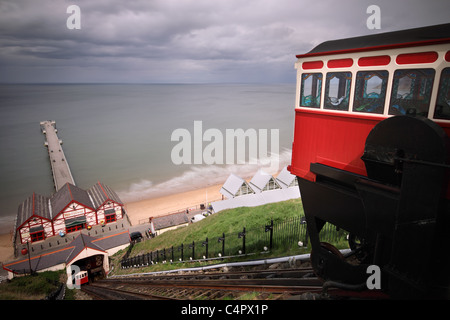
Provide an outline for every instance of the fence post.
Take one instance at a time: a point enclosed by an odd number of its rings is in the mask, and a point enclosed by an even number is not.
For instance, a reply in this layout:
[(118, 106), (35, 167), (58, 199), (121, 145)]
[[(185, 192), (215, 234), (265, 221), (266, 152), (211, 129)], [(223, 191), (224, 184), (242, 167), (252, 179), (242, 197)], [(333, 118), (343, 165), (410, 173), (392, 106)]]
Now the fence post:
[(272, 249), (273, 237), (273, 219), (271, 219), (271, 223), (270, 225), (266, 225), (265, 228), (265, 232), (270, 232), (269, 244), (269, 248)]
[(184, 253), (183, 244), (181, 244), (181, 245), (178, 249), (180, 252), (181, 250), (181, 261), (184, 261)]
[(242, 250), (242, 254), (245, 254), (246, 253), (246, 249), (245, 245), (246, 245), (245, 239), (246, 235), (246, 228), (244, 227), (242, 232), (238, 233), (238, 238), (242, 238), (243, 239)]
[(222, 258), (225, 254), (225, 235), (223, 232), (222, 237), (219, 237), (218, 240), (219, 243), (222, 242)]
[(171, 263), (173, 263), (174, 259), (174, 248), (172, 245), (171, 250)]
[(189, 245), (190, 248), (192, 248), (192, 254), (191, 259), (194, 260), (195, 258), (195, 243), (193, 240), (192, 244)]
[(304, 247), (307, 247), (308, 245), (308, 241), (309, 237), (306, 218), (307, 217), (303, 216), (302, 215), (300, 223), (302, 228), (300, 228), (300, 230), (304, 228), (305, 230)]
[(206, 239), (202, 244), (202, 246), (205, 246), (206, 247), (206, 251), (205, 256), (207, 260), (208, 258), (208, 236)]

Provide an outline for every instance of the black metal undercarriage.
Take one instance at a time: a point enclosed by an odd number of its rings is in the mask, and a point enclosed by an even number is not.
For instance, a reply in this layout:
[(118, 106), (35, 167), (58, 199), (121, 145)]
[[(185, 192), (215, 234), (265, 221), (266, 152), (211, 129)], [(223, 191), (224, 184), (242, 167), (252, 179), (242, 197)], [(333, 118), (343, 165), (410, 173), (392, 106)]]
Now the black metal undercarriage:
[[(444, 130), (434, 122), (426, 118), (406, 116), (397, 116), (386, 119), (375, 126), (367, 138), (363, 158), (368, 176), (362, 176), (317, 163), (311, 163), (310, 170), (317, 175), (314, 182), (297, 177), (302, 197), (312, 249), (311, 262), (318, 276), (335, 286), (357, 290), (367, 290), (368, 266), (375, 265), (381, 269), (381, 290), (393, 299), (428, 298), (450, 298), (450, 292), (450, 216), (450, 201), (444, 196), (449, 183), (449, 164), (450, 146), (449, 139)], [(319, 241), (319, 234), (326, 222), (350, 232), (349, 241), (357, 262), (349, 263), (335, 248)]]

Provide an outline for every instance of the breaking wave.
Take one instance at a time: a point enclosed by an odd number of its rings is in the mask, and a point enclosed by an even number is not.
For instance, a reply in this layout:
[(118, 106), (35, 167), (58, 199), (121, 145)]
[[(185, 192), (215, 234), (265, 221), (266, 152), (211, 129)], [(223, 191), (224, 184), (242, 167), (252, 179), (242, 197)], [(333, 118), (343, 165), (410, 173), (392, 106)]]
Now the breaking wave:
[[(251, 179), (256, 173), (260, 169), (275, 176), (282, 169), (290, 163), (292, 150), (288, 149), (283, 149), (279, 156), (273, 155), (266, 159), (259, 159), (257, 164), (251, 164), (213, 165), (204, 165), (192, 166), (180, 175), (170, 179), (161, 183), (155, 184), (151, 181), (144, 179), (138, 182), (131, 183), (127, 190), (118, 191), (117, 193), (124, 202), (131, 202), (154, 198), (202, 188), (214, 185), (223, 184), (231, 173), (232, 173), (244, 179)], [(278, 165), (274, 165), (273, 159), (278, 159)]]

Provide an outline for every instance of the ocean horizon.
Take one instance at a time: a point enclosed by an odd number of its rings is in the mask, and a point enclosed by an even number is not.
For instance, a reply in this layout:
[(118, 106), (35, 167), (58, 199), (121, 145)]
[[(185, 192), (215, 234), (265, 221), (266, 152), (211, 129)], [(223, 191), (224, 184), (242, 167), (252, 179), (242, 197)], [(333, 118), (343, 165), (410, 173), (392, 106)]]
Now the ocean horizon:
[[(259, 168), (270, 170), (275, 169), (259, 164), (251, 164), (248, 158), (245, 163), (217, 164), (174, 164), (171, 154), (177, 142), (171, 140), (172, 133), (179, 128), (189, 132), (194, 138), (194, 124), (201, 122), (203, 131), (212, 129), (225, 135), (226, 129), (263, 130), (271, 131), (276, 129), (279, 134), (279, 164), (276, 171), (290, 163), (294, 118), (295, 84), (238, 84), (234, 83), (218, 84), (140, 84), (92, 83), (88, 84), (0, 84), (0, 144), (3, 151), (0, 157), (0, 201), (2, 208), (0, 215), (0, 233), (7, 233), (12, 229), (19, 204), (34, 193), (50, 196), (55, 192), (47, 149), (44, 145), (45, 138), (40, 129), (40, 121), (55, 120), (59, 138), (76, 184), (80, 188), (87, 189), (99, 181), (112, 187), (124, 202), (132, 202), (224, 183), (230, 172), (245, 178), (253, 176)], [(203, 148), (210, 142), (203, 142)]]

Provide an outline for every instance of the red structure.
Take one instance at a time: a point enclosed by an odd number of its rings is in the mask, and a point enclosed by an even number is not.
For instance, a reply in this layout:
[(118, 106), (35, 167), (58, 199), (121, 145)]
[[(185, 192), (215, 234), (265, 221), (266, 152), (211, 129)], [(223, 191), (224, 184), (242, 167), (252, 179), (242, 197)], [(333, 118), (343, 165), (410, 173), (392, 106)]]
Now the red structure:
[[(405, 115), (409, 112), (431, 119), (438, 124), (450, 135), (450, 40), (445, 33), (447, 26), (439, 26), (432, 30), (422, 29), (326, 42), (318, 46), (308, 53), (297, 55), (297, 86), (295, 116), (295, 128), (292, 161), (290, 168), (291, 174), (313, 181), (316, 177), (310, 170), (310, 163), (321, 163), (358, 174), (367, 175), (362, 158), (366, 138), (375, 125), (382, 120), (394, 115)], [(425, 36), (431, 32), (434, 36)]]
[(67, 183), (54, 194), (50, 197), (39, 195), (34, 193), (19, 206), (16, 221), (16, 234), (18, 243), (37, 242), (53, 236), (58, 236), (63, 237), (65, 234), (80, 230), (100, 224), (102, 225), (113, 222), (123, 218), (123, 203), (111, 188), (99, 182), (88, 190), (84, 190), (69, 183)]
[(75, 275), (75, 281), (76, 285), (81, 286), (79, 285), (87, 284), (89, 282), (88, 273), (87, 271), (81, 271)]
[[(324, 42), (309, 52), (298, 56), (294, 138), (291, 164), (287, 169), (297, 177), (303, 202), (312, 249), (312, 266), (321, 278), (345, 289), (364, 290), (366, 284), (368, 267), (375, 264), (381, 268), (382, 288), (392, 297), (444, 297), (450, 292), (450, 277), (446, 271), (450, 265), (450, 255), (441, 253), (438, 249), (450, 244), (450, 24)], [(352, 254), (357, 256), (359, 264), (351, 264), (331, 245), (320, 241), (322, 228), (327, 222), (350, 233), (349, 241)]]

